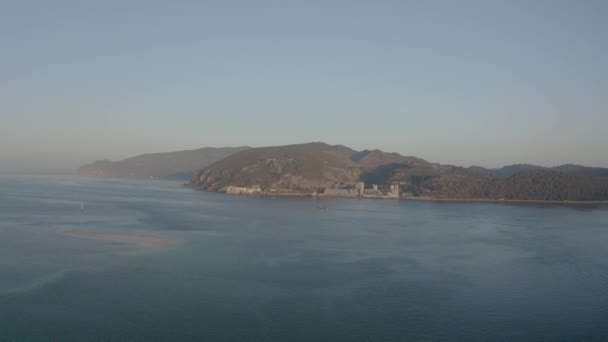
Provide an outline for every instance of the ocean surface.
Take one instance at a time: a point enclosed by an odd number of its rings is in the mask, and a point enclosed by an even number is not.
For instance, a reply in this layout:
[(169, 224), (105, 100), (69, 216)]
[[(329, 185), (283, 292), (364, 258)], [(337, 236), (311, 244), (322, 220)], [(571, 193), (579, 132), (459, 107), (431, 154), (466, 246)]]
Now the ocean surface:
[[(32, 176), (0, 175), (0, 341), (399, 341), (420, 340), (537, 341), (608, 340), (608, 206), (510, 205), (487, 203), (444, 203), (405, 201), (340, 199), (322, 200), (328, 210), (319, 210), (313, 199), (236, 197), (170, 187), (171, 182), (85, 179), (75, 176)], [(116, 239), (128, 235), (159, 236), (173, 243), (156, 245)], [(65, 233), (77, 230), (81, 235)]]

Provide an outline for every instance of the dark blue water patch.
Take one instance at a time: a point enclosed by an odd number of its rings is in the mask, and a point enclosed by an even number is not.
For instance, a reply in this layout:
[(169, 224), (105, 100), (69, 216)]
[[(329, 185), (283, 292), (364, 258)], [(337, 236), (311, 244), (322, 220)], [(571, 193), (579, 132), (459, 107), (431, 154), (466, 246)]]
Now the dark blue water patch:
[[(328, 210), (317, 210), (314, 199), (235, 197), (162, 187), (167, 183), (85, 179), (77, 177), (1, 176), (0, 186), (0, 341), (201, 341), (393, 341), (416, 340), (608, 340), (608, 209), (602, 206), (581, 208), (568, 206), (508, 205), (489, 203), (448, 203), (335, 199), (324, 203)], [(177, 240), (176, 245), (156, 247), (99, 239), (86, 239), (63, 234), (65, 228), (102, 233), (157, 235)]]

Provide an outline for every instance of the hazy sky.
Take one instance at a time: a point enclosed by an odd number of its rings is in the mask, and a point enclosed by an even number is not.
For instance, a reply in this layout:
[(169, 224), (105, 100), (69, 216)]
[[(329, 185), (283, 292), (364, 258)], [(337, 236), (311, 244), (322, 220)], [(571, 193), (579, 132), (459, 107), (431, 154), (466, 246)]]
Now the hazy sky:
[(207, 146), (270, 145), (318, 141), (364, 149), (379, 148), (442, 163), (490, 166), (524, 162), (551, 165), (573, 162), (608, 168), (608, 1), (514, 1), (330, 1), (126, 1), (0, 1), (0, 171), (71, 171), (81, 163), (106, 158), (115, 160), (142, 153), (189, 149)]

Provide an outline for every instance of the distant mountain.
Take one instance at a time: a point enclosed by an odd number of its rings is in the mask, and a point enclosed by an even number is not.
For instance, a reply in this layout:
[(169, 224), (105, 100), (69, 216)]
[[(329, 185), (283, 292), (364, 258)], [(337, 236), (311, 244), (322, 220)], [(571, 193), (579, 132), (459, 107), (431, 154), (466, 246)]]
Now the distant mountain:
[(466, 168), (450, 165), (434, 164), (419, 158), (374, 150), (356, 151), (341, 145), (332, 146), (324, 143), (300, 144), (246, 149), (207, 166), (198, 172), (191, 182), (194, 187), (210, 191), (218, 191), (228, 186), (249, 187), (260, 186), (262, 191), (279, 192), (308, 193), (320, 191), (336, 183), (362, 181), (369, 185), (376, 184), (384, 188), (395, 182), (401, 183), (401, 190), (413, 196), (442, 199), (499, 199), (522, 200), (572, 200), (577, 201), (608, 200), (608, 169), (586, 167), (574, 165), (565, 165), (553, 168), (547, 168), (526, 164), (511, 165), (498, 169), (487, 169), (479, 167)]
[(501, 168), (491, 169), (475, 166), (468, 169), (475, 170), (480, 172), (503, 176), (511, 176), (518, 173), (526, 171), (545, 170), (549, 170), (572, 174), (592, 176), (608, 176), (608, 168), (600, 168), (581, 166), (582, 165), (569, 164), (553, 167), (545, 167), (529, 164), (512, 164), (514, 165), (505, 166)]
[(505, 166), (501, 168), (497, 169), (493, 169), (491, 170), (492, 172), (502, 176), (511, 176), (517, 173), (525, 171), (537, 170), (541, 169), (545, 169), (546, 168), (540, 166), (529, 164), (515, 164), (513, 165)]
[(226, 157), (235, 153), (248, 149), (250, 147), (235, 147), (213, 148), (206, 147), (200, 149), (161, 153), (145, 154), (118, 161), (101, 160), (81, 167), (77, 170), (80, 175), (92, 177), (113, 178), (147, 179), (152, 178), (164, 178), (184, 180), (190, 180), (198, 170)]
[(553, 167), (552, 170), (566, 173), (577, 174), (591, 176), (595, 176), (608, 177), (608, 168), (601, 168), (589, 167), (571, 164), (560, 165), (562, 166)]

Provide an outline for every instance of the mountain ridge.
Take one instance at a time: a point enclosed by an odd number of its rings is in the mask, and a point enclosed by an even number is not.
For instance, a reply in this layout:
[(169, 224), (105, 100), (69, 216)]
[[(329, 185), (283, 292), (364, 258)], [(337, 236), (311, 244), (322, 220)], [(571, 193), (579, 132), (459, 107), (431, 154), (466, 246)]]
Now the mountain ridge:
[(259, 187), (261, 193), (320, 193), (338, 183), (364, 182), (368, 187), (374, 184), (387, 190), (393, 182), (401, 184), (401, 195), (441, 199), (457, 198), (465, 199), (586, 201), (608, 200), (608, 169), (567, 164), (550, 168), (527, 164), (516, 164), (494, 169), (478, 167), (464, 167), (431, 163), (423, 159), (375, 150), (356, 151), (345, 146), (317, 142), (311, 143), (253, 148), (241, 151), (201, 169), (189, 183), (194, 188), (210, 191), (223, 191), (228, 186), (245, 187)]

